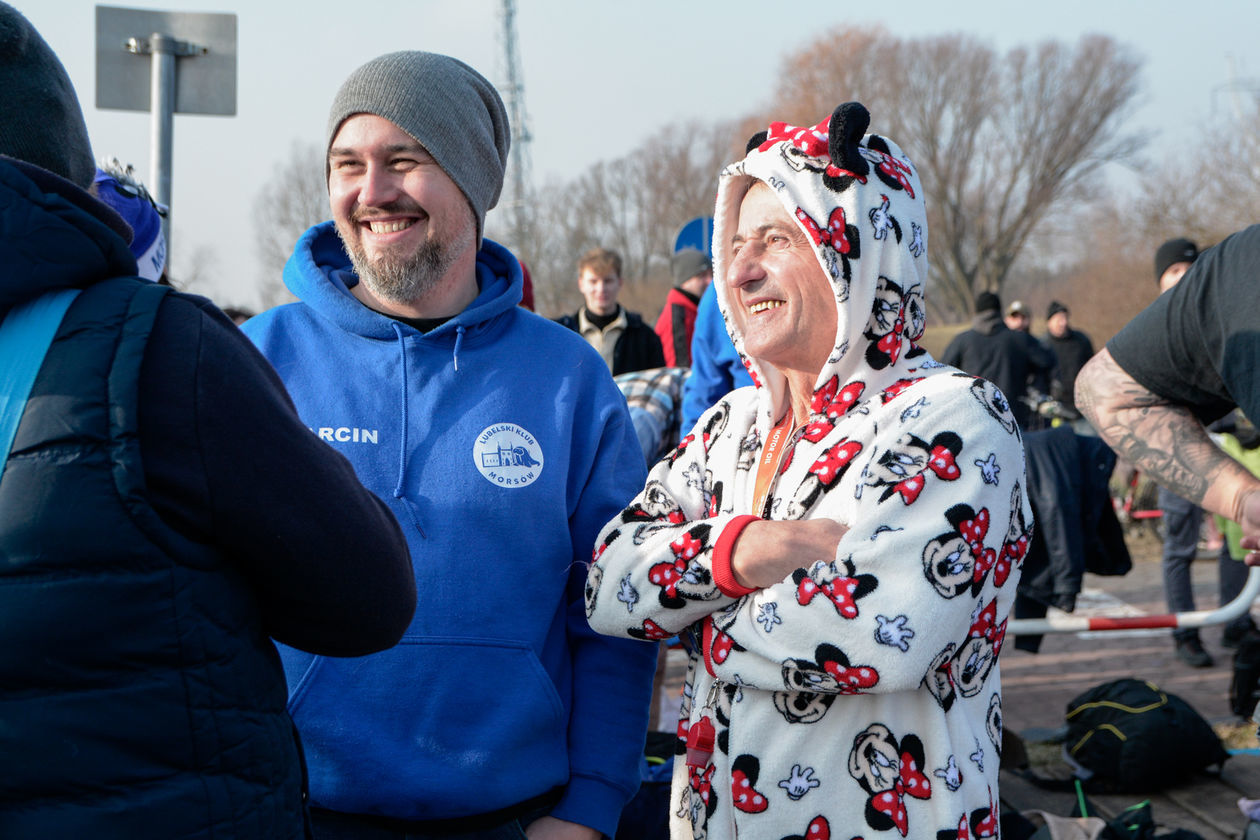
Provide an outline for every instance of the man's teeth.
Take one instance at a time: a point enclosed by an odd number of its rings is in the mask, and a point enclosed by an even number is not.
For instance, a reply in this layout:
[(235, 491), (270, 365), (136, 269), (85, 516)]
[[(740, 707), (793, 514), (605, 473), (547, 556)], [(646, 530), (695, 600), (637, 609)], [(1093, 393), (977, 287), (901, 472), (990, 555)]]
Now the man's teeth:
[(396, 220), (398, 221), (380, 222), (368, 222), (369, 229), (374, 233), (389, 233), (401, 231), (413, 225), (416, 220)]
[(750, 314), (756, 314), (773, 308), (777, 308), (783, 305), (783, 301), (779, 301), (764, 301), (754, 304), (749, 308)]

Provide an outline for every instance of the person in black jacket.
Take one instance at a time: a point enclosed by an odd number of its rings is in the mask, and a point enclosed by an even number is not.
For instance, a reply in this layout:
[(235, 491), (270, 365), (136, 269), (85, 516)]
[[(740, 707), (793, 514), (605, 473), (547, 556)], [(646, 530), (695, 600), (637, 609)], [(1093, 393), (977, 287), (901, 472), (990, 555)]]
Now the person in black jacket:
[[(307, 834), (305, 774), (280, 662), (270, 637), (329, 656), (356, 656), (388, 648), (399, 640), (414, 614), (416, 594), (406, 542), (388, 507), (359, 484), (350, 464), (302, 425), (274, 372), (243, 335), (211, 302), (141, 279), (128, 245), (133, 229), (91, 191), (96, 169), (77, 97), (60, 61), (20, 12), (0, 2), (0, 312), (10, 336), (32, 301), (74, 295), (27, 389), (1, 375), (0, 415), (17, 423), (0, 445), (0, 712), (0, 837), (299, 838)], [(0, 355), (0, 375), (15, 370), (15, 354)]]
[(557, 322), (580, 334), (601, 354), (614, 376), (630, 372), (662, 367), (666, 364), (661, 341), (651, 326), (644, 322), (639, 314), (624, 309), (617, 301), (622, 282), (622, 260), (617, 252), (602, 248), (595, 248), (586, 252), (578, 261), (578, 285), (584, 299), (584, 306), (572, 315), (561, 316)]
[(1070, 323), (1070, 311), (1066, 305), (1056, 300), (1050, 303), (1047, 312), (1047, 331), (1046, 344), (1054, 354), (1056, 365), (1051, 387), (1051, 396), (1063, 406), (1070, 409), (1072, 417), (1077, 415), (1074, 393), (1075, 383), (1079, 371), (1094, 354), (1092, 342), (1087, 334), (1072, 327)]
[(1025, 399), (1030, 378), (1049, 373), (1054, 365), (1051, 353), (1028, 333), (1009, 329), (1003, 321), (1000, 298), (993, 292), (982, 292), (977, 297), (971, 329), (958, 333), (947, 346), (940, 360), (967, 373), (991, 381), (1006, 397), (1018, 424), (1026, 430), (1033, 412)]

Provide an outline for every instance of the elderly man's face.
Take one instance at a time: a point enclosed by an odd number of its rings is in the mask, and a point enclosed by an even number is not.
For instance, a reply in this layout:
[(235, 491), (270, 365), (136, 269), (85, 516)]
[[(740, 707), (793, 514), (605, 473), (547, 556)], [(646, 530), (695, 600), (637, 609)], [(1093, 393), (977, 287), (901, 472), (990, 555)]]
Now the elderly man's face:
[(745, 352), (783, 371), (794, 370), (817, 374), (829, 358), (835, 345), (838, 320), (834, 290), (816, 256), (812, 241), (799, 227), (769, 187), (758, 181), (744, 197), (732, 243), (733, 253), (727, 276), (731, 312), (744, 336)]

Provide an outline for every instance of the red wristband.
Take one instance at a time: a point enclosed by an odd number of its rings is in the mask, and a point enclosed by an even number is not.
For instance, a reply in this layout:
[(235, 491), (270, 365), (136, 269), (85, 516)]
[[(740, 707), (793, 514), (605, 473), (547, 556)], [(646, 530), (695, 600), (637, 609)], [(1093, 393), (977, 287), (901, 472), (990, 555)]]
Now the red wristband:
[(714, 583), (723, 594), (732, 597), (741, 597), (757, 591), (757, 587), (747, 588), (738, 583), (731, 566), (732, 553), (736, 541), (744, 528), (761, 518), (753, 515), (742, 515), (734, 519), (724, 527), (714, 547), (711, 558), (711, 565)]

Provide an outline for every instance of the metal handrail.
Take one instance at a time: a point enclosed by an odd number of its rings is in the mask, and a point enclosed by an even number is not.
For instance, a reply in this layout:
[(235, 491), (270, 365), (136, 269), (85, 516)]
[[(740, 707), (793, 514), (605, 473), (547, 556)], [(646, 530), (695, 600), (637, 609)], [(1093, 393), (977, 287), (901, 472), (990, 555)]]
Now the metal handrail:
[(1141, 616), (1077, 616), (1065, 613), (1057, 613), (1041, 618), (1010, 619), (1007, 628), (1007, 635), (1041, 635), (1053, 633), (1169, 628), (1198, 628), (1225, 623), (1247, 612), (1260, 594), (1260, 567), (1251, 567), (1243, 590), (1229, 603), (1216, 609), (1178, 613)]

